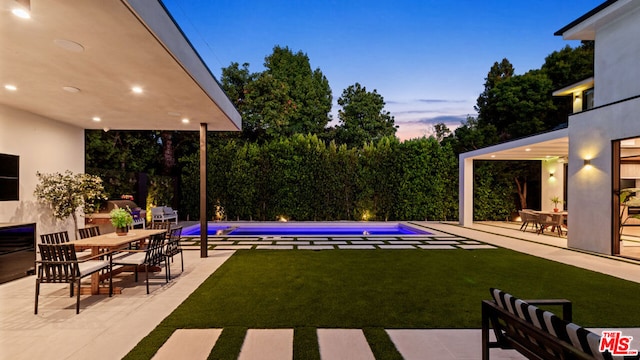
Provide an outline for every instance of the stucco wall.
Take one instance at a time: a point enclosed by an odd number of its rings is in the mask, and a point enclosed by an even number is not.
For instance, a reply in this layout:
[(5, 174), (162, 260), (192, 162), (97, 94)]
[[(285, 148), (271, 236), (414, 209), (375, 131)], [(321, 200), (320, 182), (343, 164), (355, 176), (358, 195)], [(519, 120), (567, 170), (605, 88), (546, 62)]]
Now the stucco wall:
[[(541, 182), (541, 211), (553, 211), (554, 205), (550, 199), (555, 196), (557, 196), (563, 201), (565, 200), (565, 196), (563, 187), (564, 181), (564, 163), (559, 163), (557, 159), (551, 159), (542, 161)], [(558, 208), (563, 210), (563, 203), (558, 204)], [(553, 173), (553, 178), (549, 175)]]
[(599, 29), (596, 34), (595, 59), (595, 87), (596, 95), (594, 101), (596, 107), (635, 96), (640, 95), (640, 66), (638, 66), (638, 58), (640, 54), (640, 41), (637, 40), (640, 33), (640, 8), (626, 14), (607, 26)]
[(20, 168), (19, 201), (0, 201), (0, 222), (37, 222), (38, 233), (68, 230), (71, 238), (74, 230), (72, 219), (65, 222), (57, 221), (50, 215), (50, 211), (36, 202), (33, 192), (38, 181), (36, 175), (37, 170), (43, 173), (62, 172), (69, 170), (75, 173), (84, 172), (84, 130), (80, 128), (69, 125), (47, 118), (6, 106), (0, 104), (0, 153), (6, 153), (20, 156)]
[[(569, 118), (569, 138), (568, 195), (568, 222), (570, 230), (568, 240), (568, 246), (607, 254), (611, 254), (612, 237), (612, 141), (632, 137), (640, 136), (640, 99), (635, 99), (574, 115)], [(591, 159), (591, 166), (584, 166), (584, 159)], [(600, 96), (600, 88), (596, 94)]]

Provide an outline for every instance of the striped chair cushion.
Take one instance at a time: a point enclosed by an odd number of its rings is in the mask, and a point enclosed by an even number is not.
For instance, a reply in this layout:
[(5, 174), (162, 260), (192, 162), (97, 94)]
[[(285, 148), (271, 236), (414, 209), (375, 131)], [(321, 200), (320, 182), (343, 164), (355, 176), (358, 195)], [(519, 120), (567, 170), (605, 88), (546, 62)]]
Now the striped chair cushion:
[(594, 333), (576, 324), (565, 321), (549, 311), (545, 311), (539, 308), (498, 289), (491, 288), (490, 291), (494, 300), (498, 306), (506, 310), (510, 313), (532, 324), (536, 327), (570, 344), (588, 354), (592, 355), (597, 359), (608, 360), (613, 359), (612, 355), (608, 352), (603, 353), (599, 352), (600, 335)]

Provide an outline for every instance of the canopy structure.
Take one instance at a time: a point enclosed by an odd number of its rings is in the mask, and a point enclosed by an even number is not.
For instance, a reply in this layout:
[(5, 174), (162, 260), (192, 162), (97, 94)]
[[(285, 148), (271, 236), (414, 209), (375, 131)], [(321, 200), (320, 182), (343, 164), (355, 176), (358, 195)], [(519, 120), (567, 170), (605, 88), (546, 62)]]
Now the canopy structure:
[[(84, 129), (155, 130), (205, 131), (240, 131), (241, 117), (209, 69), (159, 0), (89, 0), (85, 1), (43, 0), (0, 0), (1, 21), (0, 78), (4, 86), (14, 86), (18, 91), (0, 91), (0, 104)], [(31, 18), (21, 18), (10, 14), (15, 8), (23, 8)], [(206, 143), (201, 145), (201, 167), (206, 166)], [(201, 209), (201, 220), (206, 215), (206, 207)], [(201, 185), (201, 196), (207, 193)], [(201, 142), (207, 139), (201, 133)], [(202, 236), (206, 243), (206, 230)]]
[(473, 222), (473, 160), (520, 160), (563, 161), (568, 158), (569, 146), (569, 140), (568, 129), (563, 129), (532, 136), (460, 154), (459, 157), (459, 221), (462, 226), (471, 226)]

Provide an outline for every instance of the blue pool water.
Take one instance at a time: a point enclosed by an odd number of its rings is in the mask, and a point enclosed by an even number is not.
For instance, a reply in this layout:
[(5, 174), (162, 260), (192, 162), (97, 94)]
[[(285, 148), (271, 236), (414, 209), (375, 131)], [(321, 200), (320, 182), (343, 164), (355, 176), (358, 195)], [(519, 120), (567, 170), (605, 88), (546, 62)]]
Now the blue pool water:
[[(429, 235), (429, 232), (401, 224), (394, 223), (390, 224), (370, 223), (336, 224), (310, 224), (306, 225), (294, 224), (270, 224), (266, 225), (254, 224), (249, 225), (241, 224), (228, 225), (215, 223), (209, 223), (207, 231), (208, 235), (221, 235), (252, 236), (351, 236), (374, 235)], [(188, 236), (200, 236), (200, 225), (197, 224), (183, 229), (183, 235)]]

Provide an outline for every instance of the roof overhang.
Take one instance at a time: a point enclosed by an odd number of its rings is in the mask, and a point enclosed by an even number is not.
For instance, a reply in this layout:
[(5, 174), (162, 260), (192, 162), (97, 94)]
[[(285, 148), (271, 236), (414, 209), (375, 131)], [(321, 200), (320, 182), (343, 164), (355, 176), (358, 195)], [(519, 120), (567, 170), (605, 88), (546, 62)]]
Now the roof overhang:
[(590, 77), (579, 82), (575, 83), (563, 88), (557, 90), (552, 93), (553, 96), (567, 96), (575, 94), (579, 94), (586, 90), (590, 89), (594, 87), (594, 77)]
[[(201, 123), (206, 123), (211, 131), (237, 131), (241, 129), (241, 117), (212, 74), (159, 0), (88, 0), (78, 1), (56, 0), (0, 0), (0, 34), (2, 41), (0, 48), (0, 85), (12, 84), (18, 87), (15, 92), (0, 88), (0, 103), (12, 107), (87, 129), (160, 130), (199, 130)], [(31, 19), (22, 19), (12, 15), (11, 10), (18, 3), (26, 3), (31, 9)], [(133, 86), (140, 86), (144, 91), (139, 95), (131, 91)], [(99, 122), (92, 120), (95, 116), (101, 118)]]
[(569, 143), (568, 128), (565, 128), (528, 137), (460, 154), (460, 159), (487, 160), (545, 160), (561, 158), (566, 158), (568, 154)]
[(605, 26), (615, 19), (639, 7), (640, 2), (636, 0), (608, 0), (553, 34), (557, 36), (561, 36), (566, 40), (595, 40), (595, 33), (598, 28)]

